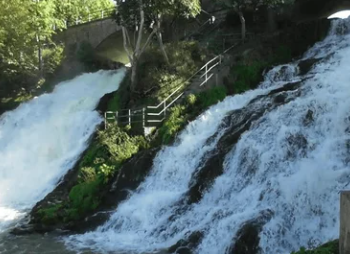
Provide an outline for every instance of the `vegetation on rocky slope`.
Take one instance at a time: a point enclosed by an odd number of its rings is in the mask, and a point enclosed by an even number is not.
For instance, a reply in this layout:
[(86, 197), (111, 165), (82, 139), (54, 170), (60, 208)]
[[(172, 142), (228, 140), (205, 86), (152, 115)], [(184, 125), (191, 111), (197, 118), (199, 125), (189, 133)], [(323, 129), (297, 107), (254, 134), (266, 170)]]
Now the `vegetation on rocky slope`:
[(329, 242), (319, 247), (312, 250), (306, 250), (305, 248), (301, 248), (300, 250), (296, 252), (292, 252), (292, 254), (339, 254), (339, 242), (338, 240), (334, 240), (334, 241)]
[[(36, 214), (36, 223), (47, 225), (65, 224), (80, 220), (98, 208), (113, 178), (124, 163), (141, 150), (157, 147), (171, 143), (179, 132), (193, 119), (210, 106), (222, 100), (229, 94), (240, 93), (255, 87), (260, 80), (262, 71), (268, 66), (275, 62), (276, 54), (270, 55), (268, 60), (264, 61), (252, 54), (246, 54), (232, 65), (229, 82), (223, 86), (217, 86), (196, 94), (190, 94), (179, 104), (168, 110), (167, 118), (153, 135), (148, 139), (136, 134), (137, 130), (129, 126), (119, 127), (112, 123), (107, 130), (100, 130), (78, 165), (78, 179), (67, 195), (57, 204), (42, 207)], [(131, 96), (129, 88), (130, 76), (128, 73), (118, 90), (108, 102), (107, 110), (116, 111), (122, 108), (148, 105), (152, 102), (156, 103), (165, 97), (175, 88), (186, 80), (195, 70), (199, 68), (209, 53), (204, 51), (194, 42), (183, 42), (165, 46), (169, 51), (169, 56), (175, 63), (170, 66), (166, 66), (159, 50), (152, 48), (144, 54), (145, 59), (140, 60), (140, 67), (138, 89), (139, 93)], [(184, 58), (187, 64), (181, 64)], [(291, 55), (286, 54), (285, 60)]]

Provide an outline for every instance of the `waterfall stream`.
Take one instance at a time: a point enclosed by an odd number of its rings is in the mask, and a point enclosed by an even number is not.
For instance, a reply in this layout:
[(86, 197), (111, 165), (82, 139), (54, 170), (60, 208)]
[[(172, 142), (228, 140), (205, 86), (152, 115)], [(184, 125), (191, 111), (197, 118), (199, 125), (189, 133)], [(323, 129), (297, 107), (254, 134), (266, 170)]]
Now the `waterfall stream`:
[(124, 70), (116, 72), (105, 71), (89, 74), (85, 74), (57, 85), (52, 93), (42, 95), (26, 103), (20, 105), (17, 109), (3, 114), (0, 118), (0, 233), (7, 230), (16, 223), (40, 200), (53, 190), (60, 180), (74, 164), (80, 155), (86, 148), (88, 139), (93, 133), (96, 127), (102, 120), (98, 113), (94, 110), (102, 96), (118, 89), (119, 84), (124, 76)]
[[(194, 254), (234, 253), (234, 246), (244, 225), (255, 224), (259, 231), (261, 252), (265, 254), (286, 254), (303, 246), (312, 247), (338, 237), (339, 219), (339, 191), (347, 187), (350, 180), (350, 51), (349, 20), (334, 20), (327, 38), (307, 51), (303, 58), (288, 65), (278, 66), (266, 73), (265, 78), (258, 89), (230, 97), (212, 107), (187, 126), (174, 145), (163, 148), (156, 157), (150, 174), (129, 199), (122, 203), (106, 223), (94, 231), (83, 234), (66, 237), (64, 241), (69, 248), (76, 250), (92, 249), (102, 253), (142, 253), (159, 252), (199, 232), (198, 243), (191, 248)], [(245, 123), (235, 129), (231, 126), (238, 123), (248, 115), (255, 116), (245, 131), (240, 134), (238, 141), (230, 146), (220, 166), (223, 170), (203, 192), (199, 202), (187, 202), (188, 197), (193, 181), (216, 152), (218, 144), (228, 135), (245, 125)], [(315, 59), (316, 63), (307, 74), (300, 75), (298, 64), (308, 59)], [(223, 123), (230, 117), (231, 127)]]

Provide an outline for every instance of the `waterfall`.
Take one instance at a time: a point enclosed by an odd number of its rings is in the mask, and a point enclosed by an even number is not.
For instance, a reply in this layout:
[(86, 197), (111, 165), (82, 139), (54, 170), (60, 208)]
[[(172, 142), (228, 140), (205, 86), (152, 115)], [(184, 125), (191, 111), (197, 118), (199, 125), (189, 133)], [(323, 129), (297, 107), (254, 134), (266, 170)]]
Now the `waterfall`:
[[(212, 107), (187, 126), (174, 145), (163, 148), (154, 160), (154, 165), (148, 177), (130, 197), (120, 205), (107, 222), (92, 232), (67, 237), (63, 240), (69, 248), (77, 250), (91, 249), (104, 253), (154, 253), (161, 252), (199, 232), (198, 243), (191, 247), (193, 253), (203, 254), (224, 253), (234, 253), (234, 246), (245, 224), (256, 224), (260, 239), (259, 247), (262, 254), (288, 254), (302, 246), (313, 247), (338, 237), (339, 223), (339, 191), (347, 187), (350, 181), (350, 38), (349, 34), (350, 20), (335, 20), (332, 24), (328, 37), (314, 46), (299, 60), (290, 64), (276, 67), (269, 71), (258, 89), (230, 97)], [(187, 202), (189, 191), (198, 174), (215, 154), (222, 139), (236, 131), (232, 126), (241, 122), (245, 115), (252, 115), (255, 119), (239, 137), (238, 141), (230, 146), (222, 161), (223, 170), (203, 192), (199, 202)], [(299, 74), (299, 63), (312, 58), (317, 62), (307, 74)], [(232, 118), (231, 128), (224, 122)]]
[(124, 70), (119, 71), (102, 71), (90, 74), (85, 74), (57, 85), (52, 93), (42, 95), (26, 103), (21, 104), (18, 108), (1, 116), (0, 121), (0, 233), (7, 229), (25, 215), (37, 202), (45, 197), (57, 185), (59, 181), (75, 163), (79, 156), (86, 148), (88, 139), (93, 133), (96, 127), (102, 120), (98, 113), (94, 110), (102, 96), (118, 89), (119, 84), (124, 76)]

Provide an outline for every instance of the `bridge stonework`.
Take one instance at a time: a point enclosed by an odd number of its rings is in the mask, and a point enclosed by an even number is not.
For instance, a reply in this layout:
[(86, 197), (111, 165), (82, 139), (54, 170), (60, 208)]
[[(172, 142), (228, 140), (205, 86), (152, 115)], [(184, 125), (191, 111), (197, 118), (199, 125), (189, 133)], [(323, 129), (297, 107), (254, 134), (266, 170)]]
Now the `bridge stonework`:
[(90, 43), (93, 48), (97, 48), (103, 41), (111, 35), (121, 30), (121, 27), (117, 25), (116, 21), (110, 18), (105, 19), (96, 20), (88, 23), (72, 26), (58, 34), (57, 35), (57, 39), (63, 42), (67, 46), (74, 45), (78, 45), (85, 41)]

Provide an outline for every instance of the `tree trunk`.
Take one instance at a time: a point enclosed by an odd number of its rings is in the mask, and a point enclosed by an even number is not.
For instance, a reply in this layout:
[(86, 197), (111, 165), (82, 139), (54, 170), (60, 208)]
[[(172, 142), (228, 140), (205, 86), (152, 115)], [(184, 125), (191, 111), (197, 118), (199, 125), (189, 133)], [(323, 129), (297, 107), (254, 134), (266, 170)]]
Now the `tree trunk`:
[(168, 65), (170, 65), (169, 59), (166, 52), (163, 42), (161, 30), (161, 15), (159, 15), (156, 21), (156, 34), (158, 41), (160, 47), (165, 60)]
[(162, 36), (161, 32), (158, 30), (156, 34), (161, 50), (165, 60), (168, 65), (170, 65), (170, 62), (168, 57), (163, 43)]
[(137, 61), (134, 61), (133, 65), (132, 63), (131, 72), (131, 81), (130, 88), (131, 94), (134, 93), (136, 84), (137, 84)]
[(238, 14), (241, 24), (241, 39), (244, 44), (246, 37), (246, 25), (244, 16), (242, 11), (240, 10), (236, 10), (237, 15)]
[(43, 76), (43, 66), (42, 49), (41, 42), (39, 37), (38, 34), (36, 36), (38, 48), (38, 66), (40, 78), (44, 77)]

